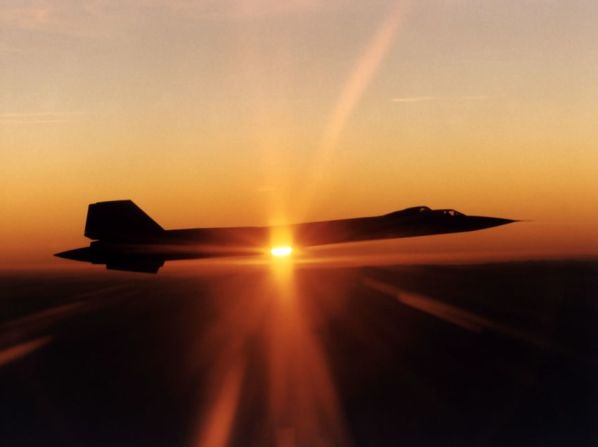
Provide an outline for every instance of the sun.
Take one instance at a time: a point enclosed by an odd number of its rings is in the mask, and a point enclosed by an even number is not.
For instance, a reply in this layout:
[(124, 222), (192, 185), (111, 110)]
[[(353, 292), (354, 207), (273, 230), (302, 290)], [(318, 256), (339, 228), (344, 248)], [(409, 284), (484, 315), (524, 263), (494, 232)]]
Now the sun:
[(275, 246), (271, 248), (270, 252), (272, 256), (277, 257), (289, 257), (293, 252), (293, 248), (290, 246)]

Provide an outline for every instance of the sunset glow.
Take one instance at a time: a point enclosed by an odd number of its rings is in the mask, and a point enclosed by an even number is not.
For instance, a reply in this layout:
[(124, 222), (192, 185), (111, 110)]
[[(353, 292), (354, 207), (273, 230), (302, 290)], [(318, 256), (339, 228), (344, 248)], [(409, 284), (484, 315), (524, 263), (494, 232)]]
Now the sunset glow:
[(533, 222), (498, 231), (405, 242), (417, 252), (451, 254), (456, 246), (472, 255), (496, 251), (528, 255), (592, 254), (598, 251), (594, 228), (598, 227), (598, 133), (594, 117), (598, 115), (598, 85), (595, 81), (597, 28), (592, 20), (596, 13), (596, 2), (527, 2), (513, 1), (468, 2), (346, 1), (226, 1), (205, 8), (201, 2), (178, 5), (167, 1), (81, 4), (73, 0), (8, 2), (0, 16), (3, 96), (0, 109), (0, 175), (2, 179), (0, 237), (4, 242), (0, 264), (63, 265), (50, 254), (81, 242), (86, 205), (99, 200), (132, 199), (166, 228), (279, 224), (380, 214), (414, 205), (457, 209), (471, 215), (504, 216)]
[(9, 419), (1, 445), (62, 445), (149, 445), (160, 447), (262, 446), (266, 447), (337, 446), (506, 445), (533, 438), (538, 444), (579, 439), (571, 427), (588, 423), (595, 371), (595, 293), (598, 252), (598, 4), (596, 0), (545, 1), (519, 0), (231, 0), (209, 1), (129, 0), (5, 0), (0, 11), (0, 290), (0, 362)]

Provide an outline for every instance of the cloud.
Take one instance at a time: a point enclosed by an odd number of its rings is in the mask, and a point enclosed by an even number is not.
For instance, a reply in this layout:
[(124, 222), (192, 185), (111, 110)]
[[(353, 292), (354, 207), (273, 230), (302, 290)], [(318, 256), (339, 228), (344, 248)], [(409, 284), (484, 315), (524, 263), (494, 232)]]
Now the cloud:
[(191, 20), (243, 20), (285, 15), (301, 14), (337, 8), (344, 4), (345, 0), (201, 0), (194, 1), (188, 0), (169, 1), (165, 0), (122, 0), (118, 2), (110, 0), (13, 0), (5, 3), (0, 10), (0, 27), (6, 30), (12, 29), (77, 36), (90, 36), (103, 35), (143, 23), (144, 20), (154, 18), (173, 18)]
[(0, 124), (27, 124), (50, 123), (65, 122), (69, 121), (69, 118), (75, 115), (79, 115), (79, 113), (66, 113), (44, 112), (7, 112), (5, 113), (0, 113)]
[(47, 33), (64, 35), (87, 36), (94, 35), (101, 27), (101, 17), (92, 6), (92, 2), (79, 2), (68, 0), (49, 1), (45, 0), (28, 0), (23, 1), (12, 1), (0, 9), (0, 26), (5, 30), (13, 30), (28, 31), (36, 33)]
[(482, 101), (487, 100), (492, 98), (490, 96), (482, 95), (473, 95), (469, 96), (422, 96), (400, 97), (392, 98), (390, 101), (400, 103), (416, 103), (420, 102), (441, 101)]
[(4, 5), (0, 10), (0, 22), (4, 27), (22, 29), (36, 29), (42, 27), (48, 22), (49, 18), (50, 7), (44, 2), (16, 2), (12, 5)]
[(49, 336), (41, 337), (14, 345), (4, 349), (0, 350), (0, 367), (10, 363), (28, 355), (41, 348), (51, 342), (53, 337)]
[(312, 0), (204, 0), (192, 2), (193, 1), (166, 3), (172, 12), (181, 12), (188, 13), (197, 18), (221, 18), (242, 19), (308, 13), (330, 7), (331, 4), (338, 3), (333, 1)]

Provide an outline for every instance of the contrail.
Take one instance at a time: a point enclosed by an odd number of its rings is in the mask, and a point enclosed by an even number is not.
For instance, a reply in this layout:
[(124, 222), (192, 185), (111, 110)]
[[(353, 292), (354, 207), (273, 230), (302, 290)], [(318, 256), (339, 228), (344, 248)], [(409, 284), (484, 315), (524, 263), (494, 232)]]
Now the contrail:
[(325, 129), (309, 175), (309, 180), (306, 185), (306, 190), (302, 212), (304, 215), (334, 154), (340, 136), (349, 118), (380, 66), (392, 44), (404, 16), (404, 1), (398, 0), (387, 17), (378, 28), (367, 45), (345, 83), (331, 115), (329, 122)]

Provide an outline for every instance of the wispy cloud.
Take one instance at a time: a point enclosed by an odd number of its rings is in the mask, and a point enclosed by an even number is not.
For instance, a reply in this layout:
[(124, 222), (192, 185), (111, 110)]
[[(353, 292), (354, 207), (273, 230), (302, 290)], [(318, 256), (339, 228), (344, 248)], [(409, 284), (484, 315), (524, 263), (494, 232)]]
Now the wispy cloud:
[(0, 23), (7, 28), (32, 29), (40, 28), (49, 22), (50, 7), (44, 2), (20, 2), (14, 5), (4, 5), (0, 10)]
[(390, 101), (400, 103), (414, 103), (436, 101), (482, 101), (487, 100), (492, 98), (491, 96), (483, 95), (472, 95), (470, 96), (422, 96), (400, 97), (392, 98)]
[(8, 54), (15, 54), (22, 53), (25, 51), (21, 48), (16, 46), (9, 45), (8, 43), (4, 42), (0, 42), (0, 55), (1, 53)]
[(340, 7), (343, 0), (225, 0), (199, 0), (195, 1), (185, 0), (174, 1), (164, 0), (124, 0), (117, 2), (106, 0), (16, 0), (0, 7), (0, 27), (7, 30), (12, 29), (76, 36), (104, 36), (109, 33), (115, 33), (120, 29), (141, 24), (147, 19), (175, 17), (190, 20), (239, 20), (307, 13)]
[(204, 0), (196, 2), (165, 2), (171, 12), (180, 12), (189, 13), (196, 18), (224, 18), (241, 19), (265, 17), (285, 15), (307, 13), (317, 11), (328, 8), (339, 1), (306, 0)]
[(0, 124), (28, 124), (49, 123), (68, 122), (73, 116), (80, 115), (80, 113), (74, 113), (38, 112), (7, 112), (3, 113), (0, 113)]
[(100, 10), (92, 6), (94, 2), (85, 1), (79, 2), (68, 0), (49, 1), (45, 0), (32, 0), (28, 1), (16, 1), (0, 8), (0, 26), (5, 30), (13, 30), (28, 31), (34, 33), (45, 33), (75, 36), (88, 36), (97, 35), (102, 26)]
[(14, 345), (4, 349), (0, 350), (0, 367), (26, 356), (41, 348), (51, 342), (53, 337), (49, 336), (41, 337)]

